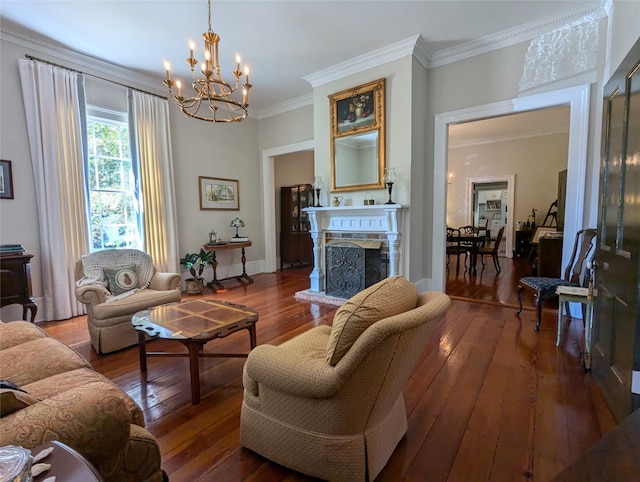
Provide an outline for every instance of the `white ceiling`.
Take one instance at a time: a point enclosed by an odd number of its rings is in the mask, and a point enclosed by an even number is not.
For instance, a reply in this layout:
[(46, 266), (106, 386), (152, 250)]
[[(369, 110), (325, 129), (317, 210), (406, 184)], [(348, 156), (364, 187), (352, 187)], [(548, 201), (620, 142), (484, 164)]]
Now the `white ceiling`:
[[(392, 1), (266, 0), (260, 1), (212, 0), (212, 29), (221, 36), (220, 51), (223, 73), (227, 79), (234, 66), (234, 55), (240, 53), (251, 68), (251, 106), (256, 112), (312, 94), (312, 87), (304, 78), (338, 64), (419, 35), (423, 37), (428, 55), (448, 52), (482, 38), (506, 35), (512, 30), (533, 25), (539, 26), (550, 25), (552, 21), (590, 13), (602, 6), (603, 1), (586, 0), (438, 1)], [(207, 30), (207, 5), (205, 0), (159, 0), (155, 1), (93, 0), (0, 0), (0, 27), (3, 32), (14, 33), (79, 52), (156, 79), (159, 85), (164, 75), (163, 60), (170, 60), (175, 75), (186, 80), (189, 76), (186, 61), (189, 40), (196, 41), (196, 52), (202, 48), (201, 34)]]

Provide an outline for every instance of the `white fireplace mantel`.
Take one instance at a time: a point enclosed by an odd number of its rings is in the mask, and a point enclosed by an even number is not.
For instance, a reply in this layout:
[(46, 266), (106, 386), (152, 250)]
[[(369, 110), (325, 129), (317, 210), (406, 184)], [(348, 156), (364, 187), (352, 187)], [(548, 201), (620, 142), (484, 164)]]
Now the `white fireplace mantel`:
[(382, 204), (384, 205), (324, 207), (310, 207), (303, 210), (308, 213), (311, 226), (310, 233), (314, 243), (314, 268), (310, 275), (311, 286), (310, 291), (321, 292), (325, 290), (325, 274), (324, 261), (326, 238), (326, 233), (383, 234), (389, 249), (389, 277), (398, 274), (401, 253), (400, 249), (402, 214), (406, 207), (398, 204)]

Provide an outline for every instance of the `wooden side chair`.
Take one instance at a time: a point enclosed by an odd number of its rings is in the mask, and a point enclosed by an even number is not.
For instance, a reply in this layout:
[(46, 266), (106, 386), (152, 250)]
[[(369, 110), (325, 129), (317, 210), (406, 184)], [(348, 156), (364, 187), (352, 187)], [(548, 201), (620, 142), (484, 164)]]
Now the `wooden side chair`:
[(461, 247), (460, 242), (460, 229), (451, 228), (447, 227), (447, 240), (446, 245), (447, 265), (449, 265), (451, 255), (452, 256), (456, 256), (457, 260), (456, 269), (457, 272), (459, 269), (460, 255), (465, 255), (465, 266), (466, 264), (466, 248)]
[(478, 253), (481, 257), (482, 266), (485, 267), (484, 260), (484, 255), (488, 255), (492, 257), (495, 268), (498, 273), (499, 273), (501, 269), (498, 258), (498, 252), (500, 243), (501, 243), (505, 227), (503, 225), (499, 230), (497, 234), (496, 238), (492, 247), (488, 246), (483, 246), (478, 249)]
[[(535, 300), (537, 315), (536, 332), (540, 329), (542, 309), (544, 301), (558, 297), (556, 290), (558, 286), (565, 286), (584, 287), (587, 280), (587, 274), (586, 263), (587, 257), (591, 258), (595, 252), (596, 229), (585, 229), (577, 232), (570, 260), (565, 270), (563, 278), (537, 277), (525, 277), (520, 279), (518, 283), (517, 296), (519, 307), (516, 313), (518, 316), (522, 310), (522, 290), (527, 289), (535, 292)], [(570, 318), (567, 305), (567, 313)], [(559, 310), (563, 309), (560, 305)]]

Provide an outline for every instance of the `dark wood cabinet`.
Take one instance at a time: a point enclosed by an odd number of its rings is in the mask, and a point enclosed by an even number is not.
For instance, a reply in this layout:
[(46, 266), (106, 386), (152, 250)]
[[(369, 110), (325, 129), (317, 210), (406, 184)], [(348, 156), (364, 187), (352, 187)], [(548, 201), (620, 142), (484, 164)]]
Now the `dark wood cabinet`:
[(531, 250), (531, 246), (530, 242), (533, 232), (530, 230), (517, 230), (515, 233), (515, 237), (514, 258), (524, 258), (528, 257)]
[(281, 270), (285, 263), (293, 266), (313, 263), (313, 243), (309, 232), (310, 226), (307, 213), (301, 210), (313, 205), (313, 190), (311, 184), (302, 184), (300, 185), (281, 187), (281, 225), (280, 242)]
[(541, 237), (538, 244), (537, 265), (537, 276), (543, 277), (562, 278), (562, 252), (563, 238), (553, 238)]
[(2, 307), (13, 304), (23, 304), (23, 319), (26, 320), (27, 309), (31, 311), (31, 317), (30, 321), (34, 323), (37, 310), (37, 306), (32, 295), (30, 268), (30, 261), (33, 255), (25, 252), (21, 253), (0, 254), (0, 306)]

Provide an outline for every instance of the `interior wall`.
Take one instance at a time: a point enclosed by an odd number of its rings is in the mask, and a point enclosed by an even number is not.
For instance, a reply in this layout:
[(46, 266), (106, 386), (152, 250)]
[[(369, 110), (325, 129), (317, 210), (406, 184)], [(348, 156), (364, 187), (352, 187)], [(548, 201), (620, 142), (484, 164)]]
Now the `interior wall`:
[[(434, 146), (434, 175), (436, 179), (432, 186), (436, 199), (433, 205), (434, 221), (425, 226), (424, 238), (431, 240), (434, 247), (431, 270), (425, 272), (424, 286), (430, 289), (442, 289), (444, 285), (444, 248), (446, 217), (444, 211), (438, 216), (438, 198), (443, 205), (446, 201), (446, 185), (441, 183), (445, 181), (447, 171), (446, 144), (446, 129), (443, 134), (437, 120), (446, 118), (453, 122), (463, 119), (467, 121), (554, 105), (567, 104), (567, 98), (563, 94), (580, 95), (572, 101), (588, 108), (586, 112), (570, 119), (570, 144), (578, 147), (575, 153), (570, 153), (570, 162), (580, 166), (573, 174), (579, 175), (570, 187), (574, 192), (575, 210), (572, 221), (578, 226), (584, 225), (592, 214), (586, 195), (597, 193), (596, 159), (590, 141), (595, 135), (599, 136), (600, 124), (596, 122), (597, 112), (589, 101), (588, 94), (592, 89), (581, 89), (588, 83), (596, 81), (602, 69), (607, 38), (606, 31), (606, 20), (592, 20), (583, 24), (574, 24), (558, 32), (543, 35), (547, 46), (552, 49), (553, 34), (563, 39), (564, 50), (555, 51), (551, 62), (545, 67), (550, 68), (566, 60), (565, 66), (575, 66), (583, 70), (564, 71), (561, 77), (537, 84), (528, 92), (522, 92), (520, 82), (527, 70), (525, 63), (529, 61), (539, 38), (517, 44), (431, 69), (429, 83), (429, 97), (432, 102), (428, 107), (436, 121), (436, 130), (427, 133)], [(598, 54), (585, 65), (571, 63), (586, 40), (579, 34), (584, 31), (589, 33), (588, 39)], [(471, 110), (475, 111), (475, 118), (468, 115)], [(573, 170), (569, 167), (569, 179)]]
[[(263, 213), (257, 208), (262, 202), (262, 191), (259, 173), (260, 169), (258, 121), (252, 118), (228, 125), (214, 125), (182, 116), (175, 105), (170, 105), (171, 133), (179, 235), (180, 254), (197, 250), (208, 240), (208, 233), (212, 228), (228, 239), (235, 231), (228, 225), (236, 215), (246, 222), (246, 234), (253, 240), (253, 246), (247, 250), (247, 272), (254, 273), (262, 271), (264, 263)], [(147, 91), (153, 90), (130, 79), (119, 77), (122, 72), (111, 74), (87, 64), (74, 63), (66, 57), (60, 58), (42, 52), (42, 48), (29, 48), (4, 38), (0, 42), (0, 126), (2, 134), (0, 158), (13, 161), (14, 200), (0, 200), (0, 244), (22, 244), (34, 256), (31, 261), (32, 289), (37, 305), (43, 307), (43, 291), (40, 262), (41, 258), (36, 200), (33, 194), (34, 182), (27, 137), (26, 118), (19, 77), (17, 59), (29, 54), (75, 69), (129, 85)], [(198, 176), (218, 177), (238, 180), (240, 189), (240, 209), (236, 211), (199, 210)], [(238, 274), (242, 271), (238, 253), (226, 252), (219, 256), (219, 277)], [(11, 305), (0, 309), (0, 315), (3, 320), (21, 319), (21, 305)], [(99, 94), (104, 99), (109, 99), (107, 92), (113, 88), (112, 83)], [(158, 82), (157, 94), (166, 95), (163, 86)], [(38, 309), (38, 321), (45, 310)], [(213, 275), (208, 268), (205, 277), (209, 278)]]
[(473, 207), (467, 204), (466, 179), (470, 177), (507, 175), (516, 174), (515, 198), (515, 206), (508, 206), (513, 210), (515, 222), (520, 221), (525, 223), (533, 208), (537, 210), (537, 223), (541, 224), (551, 203), (557, 199), (557, 189), (558, 173), (567, 168), (568, 142), (568, 133), (564, 133), (476, 145), (449, 149), (448, 154), (448, 172), (453, 175), (447, 190), (447, 225), (456, 227), (467, 224), (468, 217)]

